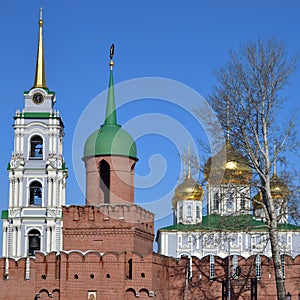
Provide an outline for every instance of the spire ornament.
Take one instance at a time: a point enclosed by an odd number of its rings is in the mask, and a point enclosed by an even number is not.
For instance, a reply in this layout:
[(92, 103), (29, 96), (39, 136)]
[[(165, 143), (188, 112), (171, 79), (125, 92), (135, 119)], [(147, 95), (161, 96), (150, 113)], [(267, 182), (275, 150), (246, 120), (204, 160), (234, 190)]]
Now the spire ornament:
[(39, 30), (38, 47), (36, 65), (34, 84), (33, 88), (47, 88), (46, 84), (46, 80), (44, 62), (44, 56), (43, 37), (43, 23), (42, 12), (42, 8), (40, 8)]
[(110, 70), (112, 70), (114, 65), (113, 59), (114, 53), (114, 44), (112, 44), (110, 48), (110, 60), (109, 64), (110, 66)]

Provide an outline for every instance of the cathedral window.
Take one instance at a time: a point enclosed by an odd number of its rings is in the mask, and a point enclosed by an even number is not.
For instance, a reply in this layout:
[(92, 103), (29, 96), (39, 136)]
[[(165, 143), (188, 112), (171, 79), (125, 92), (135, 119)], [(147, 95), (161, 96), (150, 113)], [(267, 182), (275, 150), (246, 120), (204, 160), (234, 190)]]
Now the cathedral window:
[(41, 206), (42, 204), (42, 187), (41, 183), (37, 181), (33, 181), (30, 185), (29, 191), (30, 189), (30, 194), (29, 205), (37, 206)]
[(233, 193), (231, 192), (227, 193), (226, 194), (226, 205), (228, 210), (231, 211), (233, 210), (234, 204)]
[(36, 135), (32, 137), (30, 141), (30, 158), (33, 159), (43, 159), (43, 140), (41, 136)]
[(240, 202), (240, 205), (242, 210), (245, 210), (246, 206), (245, 204), (246, 204), (245, 198), (243, 197), (245, 197), (243, 194)]
[(184, 206), (180, 205), (179, 210), (179, 217), (182, 221), (183, 215), (183, 207)]
[(191, 205), (188, 205), (187, 208), (187, 217), (190, 218), (192, 217), (192, 209)]
[(210, 255), (210, 279), (212, 280), (215, 276), (215, 260), (213, 255)]
[(29, 256), (35, 256), (35, 252), (39, 250), (40, 250), (40, 240), (41, 236), (39, 231), (35, 229), (31, 230), (30, 230), (28, 234), (28, 240), (29, 248), (28, 246), (29, 252), (28, 250)]
[(261, 279), (261, 258), (259, 254), (256, 256), (256, 277), (257, 279)]
[(100, 187), (103, 192), (104, 196), (104, 202), (105, 204), (109, 204), (110, 202), (110, 165), (104, 160), (103, 159), (100, 163), (99, 169), (100, 173)]
[(218, 193), (214, 193), (213, 198), (213, 210), (219, 210), (219, 195)]
[(200, 218), (200, 207), (198, 204), (196, 207), (196, 218)]

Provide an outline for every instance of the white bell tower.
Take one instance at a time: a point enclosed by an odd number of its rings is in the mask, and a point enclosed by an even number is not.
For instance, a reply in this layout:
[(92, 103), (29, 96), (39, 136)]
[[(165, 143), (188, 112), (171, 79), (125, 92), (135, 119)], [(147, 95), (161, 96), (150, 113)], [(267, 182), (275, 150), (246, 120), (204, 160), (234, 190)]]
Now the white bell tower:
[(17, 111), (14, 117), (14, 150), (8, 165), (9, 183), (9, 203), (8, 210), (2, 212), (3, 226), (3, 249), (2, 253), (4, 257), (18, 258), (28, 256), (34, 256), (36, 251), (48, 252), (53, 251), (59, 251), (62, 247), (62, 205), (65, 205), (65, 189), (68, 172), (62, 154), (63, 147), (64, 125), (58, 112), (53, 109), (56, 100), (55, 93), (50, 91), (46, 85), (44, 62), (42, 10), (39, 22), (39, 36), (37, 58), (34, 85), (28, 92), (24, 92), (25, 106), (22, 111)]

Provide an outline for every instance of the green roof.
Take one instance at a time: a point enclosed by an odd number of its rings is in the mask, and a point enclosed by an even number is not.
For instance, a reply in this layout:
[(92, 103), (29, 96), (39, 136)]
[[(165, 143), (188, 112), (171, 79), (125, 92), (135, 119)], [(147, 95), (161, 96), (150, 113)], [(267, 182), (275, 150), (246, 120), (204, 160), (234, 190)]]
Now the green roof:
[(8, 210), (3, 210), (1, 216), (2, 221), (4, 219), (8, 219)]
[(84, 151), (84, 157), (94, 156), (109, 155), (128, 156), (133, 158), (137, 158), (136, 144), (131, 136), (124, 130), (118, 125), (103, 125), (100, 129), (95, 131), (94, 133), (90, 135), (85, 144)]
[(117, 124), (116, 111), (114, 92), (113, 75), (112, 69), (110, 73), (108, 95), (107, 99), (106, 112), (105, 120), (103, 125), (97, 130), (89, 136), (85, 144), (84, 149), (84, 157), (99, 156), (108, 156), (112, 155), (129, 157), (137, 159), (137, 155), (136, 144), (135, 142), (128, 132), (121, 128), (121, 126)]
[[(196, 224), (192, 225), (188, 224), (188, 225), (180, 223), (175, 225), (170, 226), (159, 229), (158, 232), (163, 231), (250, 231), (257, 230), (262, 231), (267, 229), (267, 223), (260, 221), (254, 219), (253, 215), (249, 215), (227, 216), (223, 216), (215, 214), (210, 214), (212, 215), (203, 216), (201, 223)], [(300, 231), (300, 227), (292, 224), (278, 224), (278, 230), (293, 230)]]
[[(49, 94), (53, 94), (52, 95), (56, 93), (53, 91), (51, 91), (47, 88), (41, 88), (44, 90)], [(27, 91), (24, 91), (24, 94), (29, 94), (31, 90)], [(33, 86), (32, 90), (34, 88)]]
[(50, 117), (50, 113), (46, 112), (25, 112), (24, 114), (24, 118), (48, 118)]

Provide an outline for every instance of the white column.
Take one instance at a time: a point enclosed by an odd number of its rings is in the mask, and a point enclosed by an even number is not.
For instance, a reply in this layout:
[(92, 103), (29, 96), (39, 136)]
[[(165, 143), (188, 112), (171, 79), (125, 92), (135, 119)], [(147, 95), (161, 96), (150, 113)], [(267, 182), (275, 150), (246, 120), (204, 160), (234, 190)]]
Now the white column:
[(58, 202), (58, 206), (59, 208), (62, 204), (62, 199), (63, 195), (62, 193), (63, 187), (63, 183), (61, 178), (59, 181), (59, 193)]
[(57, 178), (54, 178), (53, 183), (53, 206), (57, 207)]
[(50, 252), (52, 250), (50, 250), (51, 248), (51, 244), (50, 246), (51, 241), (50, 238), (51, 240), (50, 227), (46, 227), (46, 245), (45, 249), (46, 247), (46, 252)]
[(19, 130), (17, 129), (15, 133), (16, 144), (15, 145), (15, 152), (18, 153), (20, 152), (20, 139)]
[(52, 129), (50, 129), (49, 136), (49, 152), (52, 153), (53, 153), (53, 136)]
[(21, 228), (19, 225), (18, 230), (18, 246), (17, 250), (18, 248), (17, 255), (19, 258), (21, 255)]
[(14, 206), (19, 206), (19, 178), (15, 178), (15, 187), (14, 191), (15, 189), (14, 196)]
[(16, 240), (16, 228), (14, 228), (16, 227), (12, 228), (12, 256), (14, 256), (15, 258), (16, 254), (16, 247), (17, 249)]
[(12, 207), (13, 205), (13, 179), (10, 178), (9, 181), (9, 207)]
[(20, 153), (24, 154), (25, 156), (24, 151), (24, 135), (23, 131), (25, 130), (21, 129), (20, 138)]
[(53, 225), (51, 235), (51, 251), (57, 251), (58, 249), (56, 245), (55, 238), (56, 240), (56, 235), (55, 228)]
[(48, 207), (52, 207), (53, 206), (52, 203), (52, 187), (53, 189), (52, 184), (52, 178), (48, 178)]
[(57, 138), (56, 129), (54, 129), (53, 144), (53, 154), (54, 152), (57, 156)]
[(3, 238), (2, 253), (3, 257), (7, 257), (8, 254), (7, 251), (8, 242), (7, 237), (8, 239), (7, 232), (8, 228), (6, 227), (4, 227), (3, 230)]
[(19, 178), (19, 197), (18, 206), (21, 207), (23, 206), (23, 178)]

